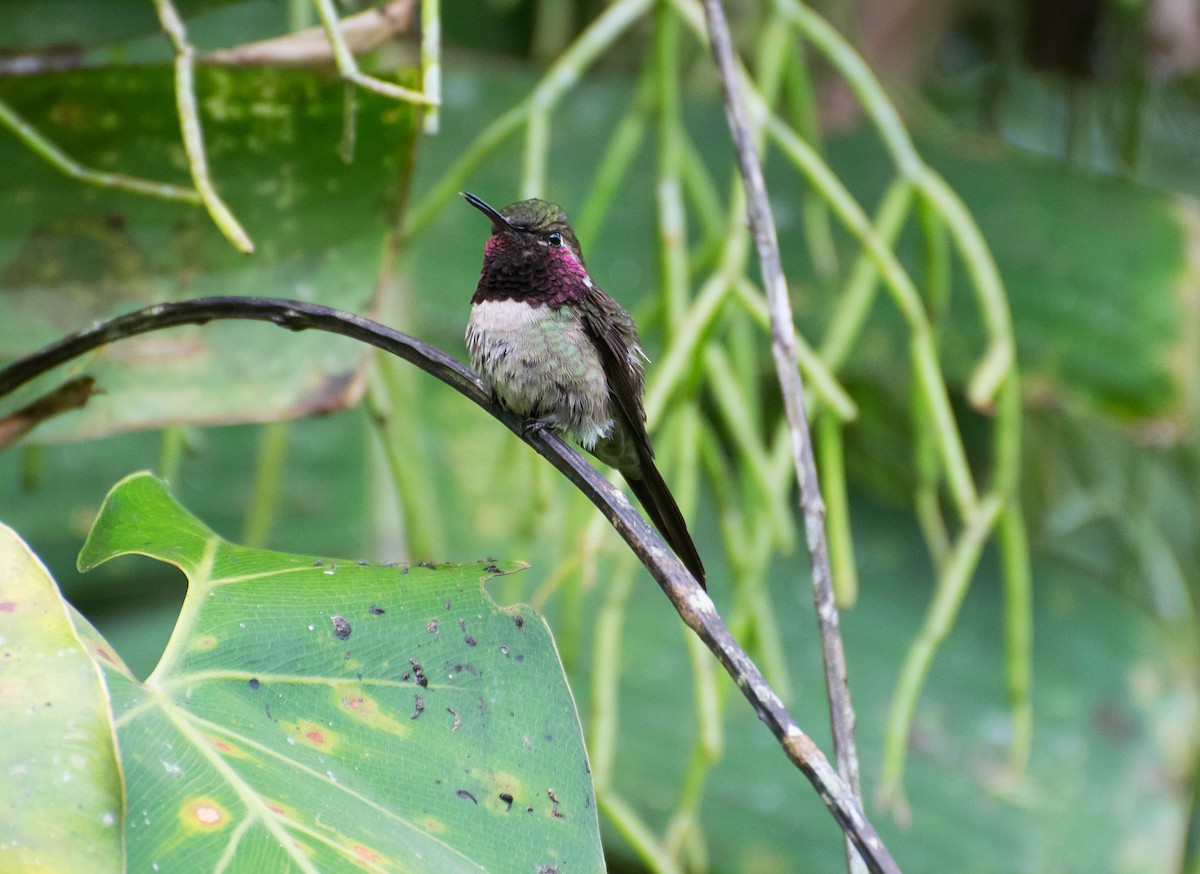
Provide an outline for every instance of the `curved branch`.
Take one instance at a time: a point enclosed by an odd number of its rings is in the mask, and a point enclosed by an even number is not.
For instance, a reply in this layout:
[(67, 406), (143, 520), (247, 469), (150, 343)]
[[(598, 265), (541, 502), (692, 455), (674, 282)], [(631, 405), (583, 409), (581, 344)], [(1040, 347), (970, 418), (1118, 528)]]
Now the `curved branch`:
[(120, 339), (178, 325), (203, 324), (216, 319), (263, 320), (294, 331), (316, 329), (350, 337), (394, 355), (431, 374), (491, 414), (545, 458), (595, 504), (654, 577), (683, 620), (713, 652), (789, 757), (810, 781), (848, 838), (855, 844), (872, 872), (899, 872), (897, 867), (851, 791), (813, 741), (806, 735), (721, 620), (711, 599), (647, 521), (632, 507), (626, 496), (550, 429), (526, 429), (525, 420), (498, 405), (477, 375), (441, 350), (365, 317), (307, 302), (255, 297), (214, 297), (153, 305), (72, 334), (0, 370), (0, 397), (53, 368), (101, 346)]

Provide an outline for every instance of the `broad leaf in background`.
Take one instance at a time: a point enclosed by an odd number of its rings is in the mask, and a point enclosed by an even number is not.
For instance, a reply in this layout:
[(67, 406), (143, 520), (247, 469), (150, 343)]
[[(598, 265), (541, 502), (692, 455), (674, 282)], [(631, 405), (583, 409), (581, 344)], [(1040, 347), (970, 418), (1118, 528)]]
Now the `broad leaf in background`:
[[(220, 294), (299, 298), (362, 313), (373, 313), (390, 231), (408, 179), (416, 133), (414, 108), (365, 93), (359, 96), (354, 161), (340, 159), (344, 89), (329, 74), (257, 69), (202, 69), (196, 78), (210, 164), (216, 185), (258, 246), (254, 255), (235, 252), (200, 208), (92, 186), (67, 178), (7, 133), (0, 133), (0, 363), (14, 359), (79, 328), (148, 303)], [(75, 439), (181, 422), (271, 421), (336, 410), (358, 398), (366, 348), (325, 334), (298, 335), (281, 344), (270, 325), (222, 323), (136, 337), (72, 363), (65, 373), (94, 375), (99, 393), (80, 413), (49, 422), (34, 433), (35, 441)], [(97, 169), (186, 185), (188, 178), (176, 115), (171, 68), (166, 65), (89, 71), (0, 81), (0, 96), (75, 160)], [(63, 380), (61, 373), (5, 400), (2, 412), (18, 408)]]
[(44, 566), (10, 528), (0, 524), (0, 723), (4, 740), (0, 747), (0, 822), (0, 871), (78, 871), (84, 859), (89, 870), (104, 872), (122, 869), (122, 808), (121, 787), (105, 693), (98, 670), (79, 639), (74, 624), (82, 619), (65, 603)]
[[(130, 552), (174, 563), (189, 576), (189, 591), (177, 626), (159, 666), (145, 684), (139, 683), (90, 628), (83, 635), (107, 687), (127, 800), (125, 841), (130, 869), (171, 871), (296, 869), (332, 871), (475, 871), (598, 870), (603, 866), (588, 764), (575, 707), (544, 620), (527, 609), (500, 610), (483, 591), (481, 581), (505, 571), (497, 565), (394, 567), (251, 550), (226, 543), (190, 515), (149, 474), (136, 474), (114, 487), (79, 558), (83, 569)], [(7, 710), (5, 736), (46, 730), (23, 712)], [(58, 667), (50, 664), (40, 681), (53, 685)], [(76, 803), (60, 791), (59, 804)]]

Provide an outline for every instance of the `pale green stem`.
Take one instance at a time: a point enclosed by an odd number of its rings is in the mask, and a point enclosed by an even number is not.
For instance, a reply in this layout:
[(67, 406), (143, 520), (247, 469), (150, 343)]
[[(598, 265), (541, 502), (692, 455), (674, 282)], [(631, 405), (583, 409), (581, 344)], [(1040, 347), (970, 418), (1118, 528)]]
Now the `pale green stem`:
[(617, 831), (628, 841), (643, 863), (655, 874), (683, 874), (675, 860), (660, 847), (651, 829), (622, 798), (614, 792), (597, 794), (597, 801), (600, 809), (609, 819)]
[[(801, 334), (797, 334), (796, 342), (798, 367), (813, 390), (814, 399), (819, 399), (828, 404), (842, 421), (854, 421), (858, 414), (857, 405), (822, 358)], [(760, 326), (769, 331), (769, 316), (765, 299), (760, 290), (744, 275), (734, 283), (735, 299), (742, 304)]]
[(916, 378), (921, 387), (941, 453), (941, 457), (951, 494), (954, 498), (959, 516), (965, 519), (970, 516), (978, 506), (978, 498), (963, 446), (928, 326), (924, 326), (924, 330), (914, 332), (910, 338), (910, 353), (913, 359)]
[(679, 135), (679, 156), (682, 162), (680, 174), (686, 192), (703, 229), (705, 236), (710, 239), (723, 239), (725, 235), (725, 224), (722, 203), (716, 184), (698, 152), (692, 139), (684, 129)]
[(381, 390), (367, 396), (373, 403), (371, 420), (377, 431), (406, 529), (405, 533), (411, 557), (415, 560), (428, 560), (445, 554), (445, 545), (440, 520), (445, 518), (440, 508), (439, 492), (428, 478), (429, 465), (423, 464), (419, 450), (420, 442), (416, 417), (403, 413), (420, 405), (414, 403), (420, 390), (412, 376), (412, 368), (400, 367), (395, 360), (380, 355), (375, 372)]
[[(702, 742), (696, 742), (693, 747), (684, 776), (679, 799), (661, 841), (663, 852), (680, 862), (685, 840), (689, 834), (697, 831), (697, 813), (704, 796), (704, 788), (714, 763), (707, 758)], [(701, 642), (699, 658), (710, 664), (712, 660), (711, 655)], [(689, 654), (697, 646), (690, 641), (696, 640), (695, 636), (687, 634)]]
[(934, 423), (949, 485), (960, 515), (965, 518), (971, 513), (979, 500), (932, 341), (932, 332), (919, 293), (908, 274), (857, 203), (816, 152), (777, 119), (771, 118), (768, 126), (777, 143), (829, 202), (838, 216), (869, 253), (909, 326), (914, 366)]
[(657, 421), (666, 407), (666, 403), (694, 366), (694, 356), (702, 340), (729, 294), (730, 285), (724, 276), (714, 275), (699, 290), (692, 305), (687, 311), (681, 324), (676, 327), (675, 339), (667, 349), (663, 358), (656, 362), (647, 387), (645, 406), (648, 420)]
[(704, 349), (704, 363), (709, 385), (726, 426), (762, 496), (774, 536), (777, 540), (787, 537), (783, 532), (792, 528), (794, 523), (790, 510), (790, 481), (772, 478), (769, 462), (759, 435), (755, 433), (755, 423), (748, 410), (738, 382), (730, 367), (728, 359), (721, 347), (714, 343)]
[(968, 400), (978, 408), (984, 408), (992, 403), (1004, 380), (1013, 369), (1015, 361), (1015, 346), (1012, 334), (1011, 316), (997, 266), (977, 224), (957, 193), (935, 171), (927, 170), (919, 179), (920, 190), (946, 218), (947, 225), (972, 280), (971, 285), (978, 300), (989, 339), (988, 348), (973, 373), (968, 386)]
[(635, 578), (631, 561), (622, 560), (610, 579), (606, 580), (603, 600), (595, 620), (595, 639), (592, 666), (591, 719), (588, 745), (594, 786), (598, 797), (605, 797), (612, 789), (615, 764), (617, 758), (620, 700), (620, 680), (623, 648), (622, 643), (624, 621)]
[[(693, 673), (697, 723), (700, 733), (700, 741), (706, 761), (715, 764), (722, 757), (724, 745), (723, 721), (721, 712), (717, 705), (715, 663), (707, 649), (696, 635), (685, 634)], [(678, 439), (673, 442), (678, 458), (675, 493), (681, 508), (687, 517), (695, 518), (699, 489), (699, 459), (701, 423), (698, 409), (694, 404), (680, 407)]]
[(253, 242), (216, 191), (209, 172), (194, 87), (194, 49), (187, 40), (183, 23), (171, 0), (154, 0), (156, 11), (161, 24), (171, 41), (175, 52), (175, 96), (184, 146), (193, 183), (205, 207), (213, 221), (234, 247), (247, 255), (255, 251)]
[(744, 222), (740, 220), (745, 208), (744, 194), (738, 187), (731, 199), (726, 242), (718, 268), (700, 288), (676, 329), (674, 338), (663, 359), (657, 363), (647, 388), (645, 407), (650, 420), (655, 421), (670, 397), (694, 366), (697, 349), (742, 272), (749, 245), (749, 235)]
[(1006, 670), (1013, 726), (1010, 760), (1016, 772), (1023, 771), (1028, 764), (1033, 732), (1032, 679), (1033, 667), (1033, 597), (1028, 543), (1017, 490), (1020, 471), (1021, 430), (1021, 400), (1018, 374), (1013, 369), (1000, 389), (996, 411), (997, 435), (993, 453), (994, 489), (1008, 500), (1000, 525), (1001, 566), (1006, 608)]
[[(803, 138), (817, 149), (821, 150), (821, 134), (818, 110), (818, 101), (809, 72), (805, 46), (798, 40), (785, 71), (785, 93), (795, 126)], [(815, 270), (822, 279), (834, 282), (838, 273), (838, 255), (828, 208), (824, 200), (806, 193), (802, 203), (803, 229)]]
[[(979, 501), (942, 375), (931, 346), (931, 331), (918, 290), (892, 251), (880, 238), (864, 212), (823, 159), (789, 127), (770, 113), (749, 77), (742, 71), (741, 84), (750, 102), (750, 114), (758, 117), (777, 144), (830, 205), (843, 223), (871, 255), (910, 328), (913, 338), (914, 366), (928, 401), (944, 458), (947, 480), (962, 517), (970, 516)], [(779, 0), (801, 11), (798, 19), (793, 9), (790, 15), (819, 36), (812, 41), (838, 55), (830, 60), (836, 65), (847, 65), (842, 74), (856, 77), (857, 85), (869, 93), (858, 96), (875, 101), (868, 114), (881, 126), (892, 126), (882, 133), (894, 151), (898, 163), (919, 185), (925, 170), (894, 110), (861, 59), (824, 21), (792, 0)], [(706, 40), (702, 12), (695, 0), (670, 0), (697, 32), (700, 38)]]
[(564, 94), (574, 86), (583, 72), (631, 26), (651, 8), (657, 0), (616, 0), (590, 24), (548, 70), (528, 96), (487, 126), (468, 147), (461, 158), (443, 175), (442, 180), (413, 210), (404, 232), (410, 236), (428, 223), (439, 208), (457, 192), (471, 171), (485, 155), (508, 135), (518, 128), (535, 109), (549, 111), (553, 109)]
[(1010, 763), (1015, 773), (1023, 773), (1028, 765), (1033, 733), (1032, 677), (1033, 618), (1032, 587), (1028, 546), (1023, 518), (1018, 500), (1010, 499), (1000, 520), (999, 536), (1005, 608), (1005, 637), (1007, 685), (1013, 722), (1010, 750)]
[(491, 150), (520, 128), (526, 117), (527, 107), (523, 102), (510, 109), (490, 123), (472, 142), (457, 161), (446, 171), (430, 193), (417, 205), (410, 210), (404, 228), (404, 235), (411, 236), (426, 226), (445, 202), (462, 188), (467, 177)]
[(653, 91), (653, 64), (647, 64), (640, 77), (633, 99), (609, 139), (590, 186), (588, 196), (574, 224), (578, 237), (585, 246), (595, 240), (618, 195), (622, 193), (622, 186), (645, 137), (647, 125), (647, 103)]
[(382, 96), (406, 102), (427, 105), (435, 105), (439, 99), (436, 94), (424, 93), (373, 77), (361, 72), (353, 55), (345, 41), (341, 31), (339, 17), (332, 0), (314, 0), (318, 14), (331, 47), (339, 74), (345, 80)]
[(437, 134), (440, 125), (439, 110), (441, 98), (441, 19), (440, 0), (422, 0), (420, 7), (421, 42), (420, 49), (422, 72), (422, 93), (432, 99), (423, 119), (424, 131), (428, 134)]
[(546, 169), (548, 161), (550, 118), (548, 110), (539, 108), (531, 111), (528, 116), (522, 166), (521, 199), (546, 196)]
[(343, 82), (343, 104), (342, 137), (339, 146), (339, 156), (344, 163), (353, 164), (357, 141), (358, 93), (353, 83)]
[(159, 457), (157, 467), (157, 473), (160, 478), (172, 483), (178, 483), (177, 477), (187, 440), (186, 426), (175, 424), (163, 428), (160, 434)]
[(882, 798), (888, 803), (898, 803), (901, 797), (901, 784), (913, 715), (919, 693), (929, 669), (934, 653), (953, 625), (986, 541), (990, 537), (1005, 506), (1003, 499), (993, 495), (986, 497), (968, 518), (950, 559), (938, 580), (933, 599), (922, 628), (906, 655), (888, 713), (880, 791)]
[(265, 546), (277, 510), (290, 424), (286, 422), (273, 422), (262, 426), (253, 486), (243, 528), (242, 545), (258, 549)]
[(4, 101), (0, 101), (0, 122), (36, 154), (65, 175), (82, 182), (102, 187), (111, 187), (157, 198), (179, 201), (199, 206), (203, 201), (197, 191), (168, 184), (139, 179), (121, 174), (92, 170), (77, 162), (47, 139)]
[[(837, 297), (837, 305), (830, 319), (820, 350), (820, 356), (832, 371), (836, 371), (841, 368), (858, 338), (875, 299), (879, 275), (876, 262), (868, 251), (864, 248), (859, 251), (845, 286)], [(888, 188), (882, 199), (873, 223), (883, 243), (891, 249), (911, 208), (913, 190), (911, 184), (903, 180), (895, 180)]]
[(772, 16), (766, 19), (756, 41), (756, 51), (754, 55), (756, 62), (754, 78), (767, 105), (774, 105), (782, 88), (785, 70), (789, 59), (790, 28), (780, 18)]
[(927, 309), (935, 326), (939, 326), (943, 320), (950, 301), (952, 274), (949, 239), (944, 217), (927, 196), (921, 196), (916, 203), (916, 214), (924, 272), (924, 293)]
[(818, 470), (826, 509), (826, 522), (834, 595), (839, 609), (849, 609), (857, 602), (858, 578), (849, 518), (849, 505), (846, 487), (842, 427), (836, 416), (824, 409), (816, 418), (816, 434)]
[(936, 428), (930, 417), (931, 410), (928, 404), (923, 402), (923, 388), (917, 379), (910, 387), (910, 400), (916, 480), (914, 490), (914, 509), (936, 577), (942, 573), (952, 554), (953, 543), (940, 502), (940, 484), (941, 464), (936, 437)]
[(913, 182), (943, 213), (972, 279), (972, 287), (979, 299), (989, 339), (988, 347), (969, 383), (968, 396), (974, 406), (983, 407), (990, 403), (1015, 359), (1006, 299), (993, 258), (974, 220), (957, 195), (937, 173), (928, 168), (917, 153), (904, 124), (878, 81), (857, 52), (825, 19), (796, 0), (775, 0), (776, 8), (796, 24), (828, 61), (841, 73), (881, 135), (901, 175)]
[(854, 47), (821, 16), (797, 0), (774, 0), (777, 11), (795, 24), (825, 58), (843, 77), (878, 130), (900, 173), (907, 177), (917, 177), (925, 167), (904, 124), (880, 83)]
[[(885, 283), (892, 292), (895, 302), (911, 328), (927, 322), (919, 291), (908, 273), (853, 196), (820, 155), (783, 122), (772, 116), (766, 120), (766, 129), (785, 155), (823, 198), (828, 202), (841, 222), (855, 237), (874, 263)], [(756, 103), (757, 108), (761, 111), (762, 103)]]
[(679, 174), (682, 161), (679, 141), (681, 125), (678, 79), (678, 21), (666, 5), (658, 5), (655, 16), (654, 64), (656, 68), (658, 124), (656, 186), (656, 193), (661, 279), (661, 295), (664, 302), (664, 332), (669, 340), (688, 307), (689, 283), (686, 213)]

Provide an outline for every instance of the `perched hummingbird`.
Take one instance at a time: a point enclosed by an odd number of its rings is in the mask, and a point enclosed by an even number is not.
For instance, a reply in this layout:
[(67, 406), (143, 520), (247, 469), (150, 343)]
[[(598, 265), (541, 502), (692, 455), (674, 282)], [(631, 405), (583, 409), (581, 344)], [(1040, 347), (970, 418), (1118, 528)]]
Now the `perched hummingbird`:
[(471, 363), (503, 405), (539, 425), (552, 427), (620, 471), (665, 539), (700, 583), (705, 586), (705, 571), (681, 512), (654, 462), (654, 454), (645, 427), (643, 353), (631, 315), (589, 278), (578, 240), (560, 206), (533, 198), (498, 210), (470, 193), (461, 196), (492, 220), (492, 234), (486, 244), (480, 280), (473, 296), (466, 337)]

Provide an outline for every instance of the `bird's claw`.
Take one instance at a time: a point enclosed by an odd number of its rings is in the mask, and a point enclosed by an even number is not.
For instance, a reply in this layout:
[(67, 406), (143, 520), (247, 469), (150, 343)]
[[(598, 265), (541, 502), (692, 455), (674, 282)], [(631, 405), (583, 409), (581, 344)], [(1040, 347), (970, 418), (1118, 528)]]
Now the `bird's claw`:
[(552, 427), (554, 423), (553, 417), (545, 416), (527, 419), (523, 425), (523, 431), (526, 436), (532, 436), (540, 433)]

